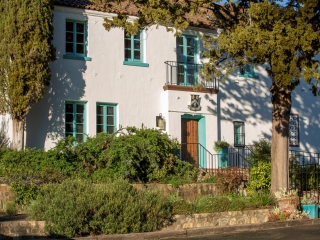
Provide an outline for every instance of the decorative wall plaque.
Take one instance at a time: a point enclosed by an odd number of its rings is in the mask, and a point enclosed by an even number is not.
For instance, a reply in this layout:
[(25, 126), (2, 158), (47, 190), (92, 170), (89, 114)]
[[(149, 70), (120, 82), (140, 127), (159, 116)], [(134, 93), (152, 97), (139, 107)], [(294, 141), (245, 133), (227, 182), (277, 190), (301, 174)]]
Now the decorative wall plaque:
[(191, 102), (189, 106), (188, 104), (188, 108), (193, 111), (200, 111), (201, 109), (200, 103), (200, 99), (199, 95), (195, 95), (191, 94)]

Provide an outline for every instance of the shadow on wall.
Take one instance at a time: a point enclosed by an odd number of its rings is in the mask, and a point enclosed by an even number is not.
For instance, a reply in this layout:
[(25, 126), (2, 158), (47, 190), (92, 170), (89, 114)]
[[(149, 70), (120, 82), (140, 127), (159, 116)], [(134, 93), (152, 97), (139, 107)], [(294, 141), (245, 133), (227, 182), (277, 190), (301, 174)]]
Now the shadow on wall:
[(4, 117), (6, 116), (1, 116), (0, 123), (0, 148), (5, 147), (11, 147), (11, 144), (9, 136), (9, 118)]
[[(244, 121), (247, 126), (257, 126), (271, 123), (272, 106), (270, 100), (271, 96), (269, 90), (271, 83), (270, 79), (266, 76), (260, 75), (260, 79), (242, 78), (232, 75), (224, 83), (220, 83), (219, 92), (216, 100), (208, 95), (204, 97), (211, 103), (212, 107), (208, 107), (209, 112), (217, 115), (217, 132), (218, 139), (222, 139), (226, 133), (226, 131), (232, 131), (233, 136), (233, 129), (226, 129), (223, 126), (223, 122)], [(246, 129), (246, 135), (251, 135), (257, 138), (262, 135), (266, 138), (271, 139), (271, 129), (258, 129), (260, 130), (254, 133), (248, 132), (250, 128)]]
[(40, 149), (45, 147), (46, 138), (49, 138), (51, 141), (56, 142), (62, 137), (64, 137), (65, 131), (64, 121), (65, 115), (65, 101), (70, 100), (75, 101), (79, 100), (84, 96), (86, 83), (83, 78), (83, 74), (86, 70), (86, 61), (63, 59), (61, 54), (59, 59), (51, 65), (52, 73), (56, 73), (51, 79), (51, 86), (49, 87), (45, 96), (39, 103), (35, 105), (27, 116), (26, 127), (27, 133), (26, 142), (26, 146)]
[[(270, 124), (270, 128), (260, 129), (256, 132), (248, 132), (246, 128), (246, 135), (250, 134), (257, 139), (259, 135), (271, 140), (272, 132), (271, 126), (272, 120), (272, 111), (271, 94), (269, 91), (271, 84), (271, 80), (267, 75), (259, 74), (259, 79), (245, 78), (238, 77), (234, 74), (228, 78), (225, 82), (220, 84), (220, 89), (216, 100), (208, 95), (205, 96), (206, 100), (210, 102), (212, 107), (208, 106), (208, 111), (217, 115), (218, 123), (217, 122), (218, 138), (222, 138), (226, 131), (231, 131), (231, 129), (224, 129), (222, 126), (224, 121), (230, 122), (239, 120), (245, 122), (246, 126), (257, 126), (266, 124)], [(310, 90), (310, 85), (306, 83), (302, 80), (292, 94), (292, 103), (291, 114), (299, 114), (300, 128), (299, 134), (300, 140), (300, 147), (296, 149), (305, 151), (320, 152), (320, 148), (315, 145), (320, 142), (320, 135), (315, 133), (319, 131), (320, 119), (320, 104), (319, 97), (314, 97)]]

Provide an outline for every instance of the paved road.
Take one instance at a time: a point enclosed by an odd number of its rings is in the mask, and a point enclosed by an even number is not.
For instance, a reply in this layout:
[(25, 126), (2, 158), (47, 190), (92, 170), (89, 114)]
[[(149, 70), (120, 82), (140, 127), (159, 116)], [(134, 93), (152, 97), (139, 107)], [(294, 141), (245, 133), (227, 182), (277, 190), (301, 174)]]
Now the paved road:
[(307, 225), (305, 226), (299, 226), (291, 227), (276, 229), (268, 230), (264, 230), (252, 232), (246, 232), (227, 234), (221, 234), (202, 236), (195, 237), (173, 238), (168, 238), (171, 240), (185, 240), (183, 239), (192, 240), (231, 240), (235, 239), (239, 240), (243, 239), (244, 240), (257, 240), (255, 239), (264, 240), (293, 240), (297, 239), (302, 240), (316, 240), (316, 239), (320, 240), (320, 225)]

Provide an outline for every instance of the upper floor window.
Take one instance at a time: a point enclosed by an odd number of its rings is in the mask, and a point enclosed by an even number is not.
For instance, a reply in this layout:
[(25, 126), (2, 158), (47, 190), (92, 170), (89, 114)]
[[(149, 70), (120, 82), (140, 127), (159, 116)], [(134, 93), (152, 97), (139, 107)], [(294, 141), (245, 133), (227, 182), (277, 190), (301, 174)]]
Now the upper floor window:
[(255, 73), (255, 70), (254, 65), (252, 62), (251, 64), (247, 64), (243, 66), (240, 66), (239, 71), (239, 75), (240, 77), (255, 78), (259, 78), (259, 75)]
[(97, 133), (101, 132), (105, 132), (111, 134), (115, 132), (116, 132), (116, 105), (112, 104), (107, 104), (99, 103), (98, 102), (96, 111), (97, 115)]
[(87, 57), (87, 48), (86, 50), (87, 42), (87, 23), (82, 21), (68, 20), (66, 22), (66, 37), (65, 48), (66, 54), (62, 57), (66, 58), (91, 61), (91, 58)]
[(124, 60), (123, 64), (125, 65), (129, 65), (147, 67), (149, 66), (149, 64), (144, 62), (144, 39), (143, 37), (144, 33), (143, 31), (139, 31), (136, 35), (127, 36), (126, 31), (124, 34)]
[(289, 146), (292, 147), (299, 147), (299, 114), (292, 114), (290, 115), (289, 126)]
[(66, 102), (65, 105), (65, 136), (72, 136), (76, 138), (77, 138), (78, 142), (84, 142), (86, 137), (85, 135), (86, 131), (86, 103), (82, 102)]
[(233, 122), (234, 126), (234, 146), (237, 147), (241, 147), (245, 146), (245, 133), (244, 122), (236, 121)]
[(197, 38), (194, 36), (183, 35), (177, 38), (176, 42), (177, 64), (177, 70), (176, 68), (177, 76), (177, 85), (193, 86), (198, 84), (198, 80), (199, 66), (197, 63)]

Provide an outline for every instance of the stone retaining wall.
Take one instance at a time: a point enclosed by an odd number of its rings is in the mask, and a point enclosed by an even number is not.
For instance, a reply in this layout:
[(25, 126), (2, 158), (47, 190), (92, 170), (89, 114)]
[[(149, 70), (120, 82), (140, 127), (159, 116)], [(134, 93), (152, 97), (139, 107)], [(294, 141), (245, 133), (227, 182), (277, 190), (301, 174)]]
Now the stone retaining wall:
[(248, 224), (254, 224), (267, 222), (270, 209), (261, 209), (259, 210), (248, 210), (242, 211), (222, 212), (201, 214), (181, 215), (176, 215), (173, 217), (173, 221), (172, 225), (164, 227), (162, 230), (179, 230), (193, 228), (209, 227), (220, 226), (230, 226)]
[[(178, 230), (196, 228), (210, 227), (219, 226), (233, 226), (247, 224), (254, 224), (267, 222), (268, 217), (269, 209), (264, 209), (260, 210), (254, 210), (236, 211), (230, 212), (208, 213), (197, 214), (187, 215), (174, 215), (172, 225), (164, 227), (161, 231), (172, 230)], [(7, 237), (30, 236), (48, 236), (44, 228), (45, 223), (42, 221), (9, 221), (5, 222), (0, 222), (0, 240), (2, 235)]]
[(171, 194), (176, 194), (185, 200), (201, 195), (208, 195), (215, 196), (219, 195), (217, 184), (213, 183), (195, 183), (193, 184), (188, 184), (180, 185), (180, 186), (176, 188), (174, 187), (170, 184), (133, 184), (134, 187), (138, 189), (143, 189), (160, 191), (163, 195), (167, 196)]
[(0, 184), (0, 210), (3, 210), (5, 207), (5, 203), (9, 201), (13, 201), (15, 197), (13, 192), (10, 186), (6, 184)]
[(44, 229), (45, 223), (44, 221), (6, 221), (4, 222), (0, 222), (0, 239), (7, 237), (11, 237), (34, 236), (34, 237), (39, 236), (48, 236), (48, 235)]

